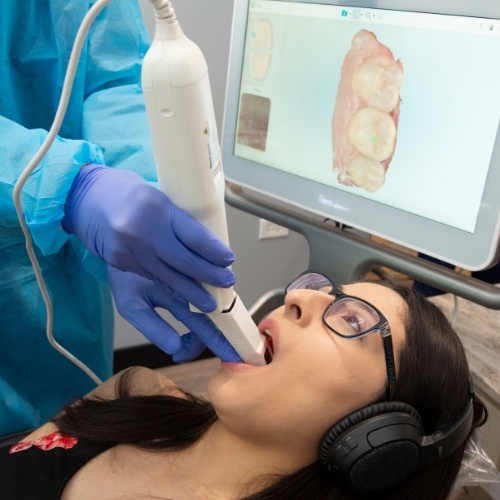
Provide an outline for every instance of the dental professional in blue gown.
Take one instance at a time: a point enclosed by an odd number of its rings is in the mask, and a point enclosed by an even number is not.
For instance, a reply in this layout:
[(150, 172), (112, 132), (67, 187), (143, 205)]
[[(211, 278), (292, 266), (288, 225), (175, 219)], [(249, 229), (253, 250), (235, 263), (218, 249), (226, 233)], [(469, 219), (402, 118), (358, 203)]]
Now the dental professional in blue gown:
[[(230, 360), (240, 359), (206, 315), (191, 313), (188, 301), (207, 313), (216, 307), (213, 298), (199, 285), (199, 281), (225, 287), (234, 283), (234, 275), (227, 266), (235, 259), (230, 249), (174, 205), (158, 190), (140, 82), (141, 60), (148, 48), (149, 41), (136, 0), (115, 0), (106, 6), (90, 29), (80, 60), (66, 116), (56, 141), (26, 183), (22, 196), (25, 215), (54, 308), (53, 330), (56, 341), (90, 367), (102, 380), (111, 376), (114, 331), (111, 289), (119, 312), (156, 345), (179, 361), (194, 359), (207, 346), (219, 357)], [(15, 183), (47, 135), (55, 115), (72, 46), (81, 21), (94, 2), (87, 0), (0, 0), (0, 430), (0, 436), (36, 427), (56, 413), (61, 405), (93, 389), (94, 381), (50, 346), (46, 336), (46, 311), (28, 255), (12, 197)], [(181, 338), (155, 311), (155, 307), (166, 308), (192, 332)]]

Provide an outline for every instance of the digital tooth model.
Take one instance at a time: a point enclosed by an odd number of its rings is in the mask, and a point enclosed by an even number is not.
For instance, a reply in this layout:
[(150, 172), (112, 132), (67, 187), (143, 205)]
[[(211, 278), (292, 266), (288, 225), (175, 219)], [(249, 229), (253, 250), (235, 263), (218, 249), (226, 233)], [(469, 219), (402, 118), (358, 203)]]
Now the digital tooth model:
[(396, 144), (403, 70), (401, 61), (395, 59), (391, 50), (379, 42), (375, 34), (363, 28), (353, 37), (352, 44), (343, 61), (340, 81), (338, 86), (332, 125), (333, 155), (333, 168), (338, 174), (338, 182), (348, 186), (357, 186), (369, 192), (374, 192), (384, 184), (386, 172), (393, 157)]

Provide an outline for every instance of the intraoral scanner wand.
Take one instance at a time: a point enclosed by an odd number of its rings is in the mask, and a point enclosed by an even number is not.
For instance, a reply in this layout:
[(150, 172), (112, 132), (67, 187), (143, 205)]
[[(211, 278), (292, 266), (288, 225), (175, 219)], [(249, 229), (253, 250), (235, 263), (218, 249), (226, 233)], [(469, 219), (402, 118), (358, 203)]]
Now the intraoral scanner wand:
[[(184, 209), (225, 243), (229, 242), (224, 201), (225, 185), (207, 66), (201, 49), (184, 35), (168, 0), (150, 0), (156, 11), (156, 24), (153, 42), (144, 59), (142, 71), (142, 84), (160, 188), (176, 206)], [(217, 309), (208, 315), (225, 336), (244, 362), (254, 365), (264, 365), (272, 359), (272, 351), (265, 336), (261, 334), (239, 297), (232, 288), (224, 289), (202, 284), (216, 298)]]

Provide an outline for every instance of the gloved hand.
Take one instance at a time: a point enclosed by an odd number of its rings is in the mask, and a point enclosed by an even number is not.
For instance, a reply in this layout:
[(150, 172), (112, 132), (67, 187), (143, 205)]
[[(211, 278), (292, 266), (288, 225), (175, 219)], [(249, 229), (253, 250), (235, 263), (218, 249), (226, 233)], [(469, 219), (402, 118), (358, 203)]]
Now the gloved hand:
[[(173, 355), (174, 361), (179, 362), (189, 361), (199, 356), (206, 346), (218, 357), (225, 361), (239, 362), (241, 359), (226, 339), (211, 320), (204, 314), (192, 312), (185, 300), (168, 287), (154, 282), (130, 272), (124, 272), (108, 266), (108, 276), (118, 312), (148, 338), (151, 342), (164, 351)], [(160, 307), (168, 310), (174, 317), (188, 328), (190, 332), (180, 337), (176, 331), (155, 311), (154, 307)]]
[(161, 191), (147, 183), (141, 176), (134, 172), (90, 164), (82, 168), (74, 182), (66, 200), (65, 217), (62, 222), (65, 231), (75, 234), (90, 251), (101, 258), (110, 266), (120, 270), (138, 274), (156, 283), (162, 283), (203, 312), (213, 311), (216, 306), (215, 300), (197, 281), (220, 287), (227, 287), (234, 284), (234, 274), (226, 267), (234, 261), (234, 255), (228, 247), (184, 211), (175, 206)]

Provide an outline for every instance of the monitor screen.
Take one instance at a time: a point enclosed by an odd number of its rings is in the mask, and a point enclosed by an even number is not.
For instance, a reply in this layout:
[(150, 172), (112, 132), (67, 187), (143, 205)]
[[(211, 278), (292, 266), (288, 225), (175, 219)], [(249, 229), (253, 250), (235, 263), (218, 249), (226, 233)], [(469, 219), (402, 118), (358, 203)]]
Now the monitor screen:
[(408, 1), (332, 1), (235, 0), (235, 8), (222, 141), (223, 162), (226, 179), (256, 193), (375, 235), (467, 269), (485, 269), (499, 259), (500, 209), (500, 11), (497, 0), (462, 2), (458, 0)]

